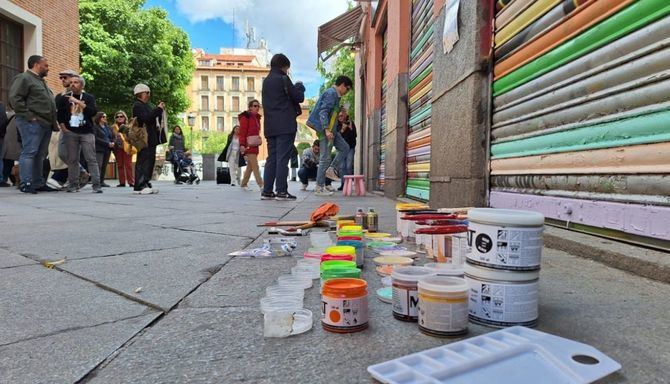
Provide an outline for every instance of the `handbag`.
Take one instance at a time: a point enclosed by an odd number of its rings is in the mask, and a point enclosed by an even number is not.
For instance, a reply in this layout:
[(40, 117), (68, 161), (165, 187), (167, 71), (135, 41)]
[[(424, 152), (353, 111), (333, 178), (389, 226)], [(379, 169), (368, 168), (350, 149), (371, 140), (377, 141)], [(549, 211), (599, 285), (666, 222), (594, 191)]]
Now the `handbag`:
[(143, 126), (139, 126), (137, 122), (137, 118), (133, 117), (130, 123), (130, 127), (128, 131), (128, 139), (131, 145), (140, 151), (148, 146), (148, 135), (147, 131)]
[(248, 146), (253, 147), (257, 147), (261, 145), (262, 144), (262, 140), (260, 136), (258, 135), (247, 136), (247, 142)]

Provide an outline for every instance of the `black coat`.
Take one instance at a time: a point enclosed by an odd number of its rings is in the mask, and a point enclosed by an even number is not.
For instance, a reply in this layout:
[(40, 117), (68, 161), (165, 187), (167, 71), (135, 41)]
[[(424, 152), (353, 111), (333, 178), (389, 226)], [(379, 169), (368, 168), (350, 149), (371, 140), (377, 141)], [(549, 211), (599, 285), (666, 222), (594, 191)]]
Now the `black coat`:
[(264, 117), (264, 133), (265, 137), (272, 137), (289, 134), (295, 134), (297, 131), (297, 125), (296, 120), (297, 114), (296, 109), (298, 104), (304, 101), (305, 87), (301, 84), (294, 85), (285, 73), (278, 68), (272, 68), (263, 83), (262, 90), (262, 94)]
[(132, 112), (132, 116), (137, 118), (138, 125), (143, 126), (147, 129), (148, 137), (148, 147), (156, 147), (159, 143), (159, 134), (156, 123), (156, 118), (162, 118), (163, 109), (159, 107), (152, 109), (149, 105), (138, 100), (133, 105)]
[[(227, 160), (226, 156), (228, 152), (230, 145), (232, 142), (232, 135), (231, 133), (228, 137), (227, 142), (223, 150), (217, 159), (218, 161), (222, 162), (226, 162)], [(247, 165), (246, 161), (244, 157), (241, 153), (239, 153), (238, 158), (238, 165), (239, 167), (243, 167)]]

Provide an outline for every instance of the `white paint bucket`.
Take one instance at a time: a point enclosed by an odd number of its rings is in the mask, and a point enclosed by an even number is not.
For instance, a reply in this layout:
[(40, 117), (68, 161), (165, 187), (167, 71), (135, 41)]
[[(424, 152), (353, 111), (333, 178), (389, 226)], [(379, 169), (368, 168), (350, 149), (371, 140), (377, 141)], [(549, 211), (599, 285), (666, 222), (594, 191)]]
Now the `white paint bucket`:
[(538, 317), (539, 281), (539, 270), (531, 271), (512, 271), (493, 269), (466, 263), (464, 267), (465, 279), (469, 288), (469, 317), (472, 322), (495, 327), (522, 326), (535, 326)]
[(482, 208), (476, 208), (468, 211), (468, 250), (467, 259), (470, 263), (491, 268), (510, 270), (536, 270), (540, 268), (544, 216), (540, 213), (529, 211)]
[(419, 312), (418, 318), (419, 328), (421, 332), (432, 336), (445, 337), (460, 335), (467, 333), (468, 325), (468, 286), (463, 278), (457, 278), (441, 276), (432, 276), (422, 279), (418, 282)]

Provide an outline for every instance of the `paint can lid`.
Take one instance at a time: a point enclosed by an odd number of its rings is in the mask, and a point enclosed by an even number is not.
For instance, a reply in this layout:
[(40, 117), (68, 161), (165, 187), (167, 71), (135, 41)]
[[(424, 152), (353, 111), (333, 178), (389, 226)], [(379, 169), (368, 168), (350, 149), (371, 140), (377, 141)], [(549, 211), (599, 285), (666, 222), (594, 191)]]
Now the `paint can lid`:
[(345, 254), (354, 255), (356, 254), (356, 250), (355, 247), (347, 245), (338, 245), (340, 246), (335, 246), (326, 248), (326, 253), (334, 255), (336, 254), (339, 255)]
[(544, 217), (541, 213), (533, 211), (486, 208), (475, 208), (468, 211), (468, 220), (482, 223), (493, 224), (527, 226), (540, 226), (544, 224)]
[(409, 265), (413, 264), (413, 259), (408, 257), (400, 256), (380, 256), (374, 258), (373, 261), (377, 266), (386, 265), (397, 265), (402, 266)]
[(442, 276), (429, 276), (418, 281), (418, 288), (421, 290), (427, 290), (435, 292), (453, 293), (462, 292), (467, 292), (469, 288), (466, 282), (463, 278)]
[(464, 266), (464, 272), (466, 276), (474, 278), (480, 278), (488, 280), (515, 282), (523, 282), (535, 280), (539, 278), (539, 270), (529, 271), (517, 271), (494, 269), (475, 265), (467, 262)]
[(336, 293), (349, 293), (352, 291), (367, 291), (367, 283), (365, 280), (357, 278), (335, 278), (330, 280), (324, 281), (322, 287), (322, 292), (328, 291)]
[(415, 282), (423, 278), (430, 276), (435, 275), (434, 271), (424, 267), (414, 266), (406, 266), (402, 267), (398, 267), (394, 268), (391, 275), (393, 280), (399, 280), (404, 281)]
[(430, 262), (432, 263), (427, 263), (423, 266), (435, 271), (438, 275), (458, 277), (463, 276), (464, 273), (463, 269), (463, 265), (456, 264), (450, 263), (442, 263)]

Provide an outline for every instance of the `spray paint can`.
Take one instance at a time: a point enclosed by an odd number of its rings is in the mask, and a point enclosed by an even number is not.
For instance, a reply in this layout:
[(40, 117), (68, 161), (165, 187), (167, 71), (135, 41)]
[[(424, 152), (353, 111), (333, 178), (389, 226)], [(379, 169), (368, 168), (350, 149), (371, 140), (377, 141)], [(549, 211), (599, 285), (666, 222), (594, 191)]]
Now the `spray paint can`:
[(367, 226), (368, 232), (377, 232), (378, 230), (378, 215), (375, 211), (374, 208), (369, 208), (369, 211), (367, 215)]

